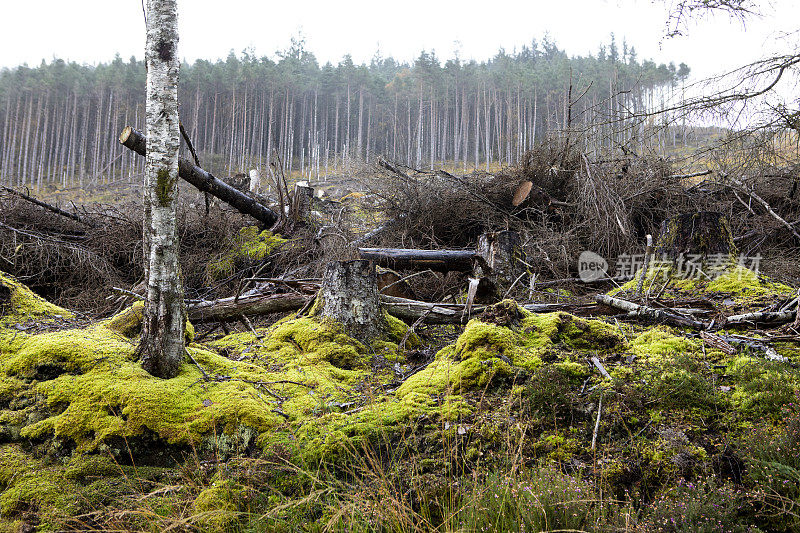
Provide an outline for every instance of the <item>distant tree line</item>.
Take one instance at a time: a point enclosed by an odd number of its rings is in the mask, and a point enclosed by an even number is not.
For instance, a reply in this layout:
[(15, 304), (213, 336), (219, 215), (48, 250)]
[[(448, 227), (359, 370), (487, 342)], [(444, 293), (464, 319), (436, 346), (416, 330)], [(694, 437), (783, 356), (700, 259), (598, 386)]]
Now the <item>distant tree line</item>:
[[(510, 54), (502, 50), (488, 61), (440, 60), (434, 53), (422, 52), (411, 65), (376, 55), (369, 64), (356, 65), (348, 55), (337, 64), (320, 65), (301, 40), (292, 40), (291, 46), (273, 59), (244, 52), (213, 63), (203, 60), (181, 66), (180, 118), (200, 155), (203, 167), (222, 175), (273, 164), (316, 178), (349, 159), (369, 160), (378, 155), (419, 168), (449, 162), (468, 168), (511, 164), (538, 141), (555, 132), (586, 130), (586, 150), (598, 150), (636, 141), (641, 132), (625, 123), (627, 117), (661, 107), (665, 97), (689, 75), (689, 67), (639, 60), (633, 47), (618, 47), (613, 38), (594, 55), (570, 57), (547, 38)], [(116, 136), (126, 124), (144, 128), (145, 63), (132, 58), (127, 62), (118, 57), (109, 63), (90, 67), (57, 59), (34, 68), (23, 66), (0, 72), (0, 181), (7, 184), (38, 185), (54, 181), (64, 184), (114, 180), (141, 174), (143, 161), (117, 144)]]

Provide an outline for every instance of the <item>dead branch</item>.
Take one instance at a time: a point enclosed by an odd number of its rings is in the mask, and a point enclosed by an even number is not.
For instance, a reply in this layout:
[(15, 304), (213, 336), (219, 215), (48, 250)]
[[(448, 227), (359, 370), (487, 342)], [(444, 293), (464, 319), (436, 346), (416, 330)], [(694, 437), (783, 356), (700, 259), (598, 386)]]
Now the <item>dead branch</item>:
[(43, 208), (59, 215), (91, 227), (95, 226), (94, 222), (85, 219), (76, 214), (70, 213), (52, 205), (39, 200), (19, 191), (6, 187), (1, 187), (7, 192)]
[(662, 309), (657, 309), (616, 298), (604, 294), (596, 296), (595, 300), (599, 303), (629, 312), (632, 317), (642, 317), (671, 324), (680, 327), (687, 327), (702, 330), (707, 329), (707, 325), (700, 321), (673, 313)]

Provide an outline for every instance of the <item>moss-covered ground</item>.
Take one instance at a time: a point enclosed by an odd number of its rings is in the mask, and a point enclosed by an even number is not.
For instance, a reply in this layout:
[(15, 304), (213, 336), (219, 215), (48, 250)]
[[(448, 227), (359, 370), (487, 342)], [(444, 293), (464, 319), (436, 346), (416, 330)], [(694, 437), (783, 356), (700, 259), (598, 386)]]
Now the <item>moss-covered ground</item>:
[[(767, 361), (759, 351), (744, 347), (731, 356), (709, 346), (693, 332), (666, 327), (583, 318), (564, 313), (533, 314), (506, 300), (464, 325), (443, 332), (453, 340), (435, 346), (431, 335), (406, 335), (406, 325), (387, 315), (385, 335), (366, 344), (347, 337), (337, 325), (306, 316), (288, 316), (269, 326), (198, 343), (187, 326), (188, 355), (179, 376), (165, 381), (146, 374), (135, 359), (142, 305), (132, 307), (107, 320), (83, 325), (68, 311), (47, 303), (10, 276), (0, 274), (0, 421), (0, 530), (16, 531), (76, 529), (238, 531), (797, 531), (800, 527), (800, 349), (788, 340), (778, 347), (787, 362)], [(737, 311), (791, 293), (792, 289), (741, 273), (736, 282), (720, 278), (705, 285), (672, 286), (674, 297), (710, 297), (735, 300)], [(600, 374), (592, 359), (600, 362), (610, 377)]]

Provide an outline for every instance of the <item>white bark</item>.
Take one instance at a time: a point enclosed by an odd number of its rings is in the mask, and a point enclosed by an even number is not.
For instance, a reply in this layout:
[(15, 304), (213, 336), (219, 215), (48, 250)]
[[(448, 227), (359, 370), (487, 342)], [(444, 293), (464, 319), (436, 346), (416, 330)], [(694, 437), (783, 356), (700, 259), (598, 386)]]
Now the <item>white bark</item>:
[(178, 174), (178, 152), (180, 139), (177, 98), (179, 63), (177, 52), (177, 0), (148, 0), (146, 60), (148, 72), (147, 77), (146, 117), (148, 144), (145, 171), (145, 198), (144, 243), (147, 296), (144, 315), (141, 351), (143, 367), (153, 375), (164, 378), (174, 377), (179, 372), (185, 350), (184, 343), (185, 311), (182, 288), (179, 280), (178, 241), (176, 225), (176, 205)]

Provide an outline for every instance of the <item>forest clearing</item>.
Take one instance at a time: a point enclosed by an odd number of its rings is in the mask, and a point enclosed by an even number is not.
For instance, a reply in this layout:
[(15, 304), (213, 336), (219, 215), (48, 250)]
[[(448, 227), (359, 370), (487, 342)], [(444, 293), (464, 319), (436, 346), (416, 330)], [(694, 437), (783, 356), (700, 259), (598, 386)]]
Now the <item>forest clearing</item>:
[[(747, 66), (731, 89), (691, 96), (690, 64), (658, 64), (612, 38), (597, 54), (571, 55), (547, 38), (480, 63), (423, 52), (411, 63), (377, 55), (371, 62), (319, 63), (300, 38), (274, 60), (247, 52), (217, 61), (182, 62), (177, 54), (177, 2), (146, 1), (146, 58), (87, 65), (58, 60), (0, 72), (0, 532), (36, 531), (737, 532), (800, 531), (800, 138), (796, 94), (783, 106), (762, 99), (800, 64), (795, 51)], [(672, 6), (676, 33), (696, 10), (748, 17), (753, 3), (684, 1)], [(730, 115), (747, 118), (746, 124), (724, 124)]]

